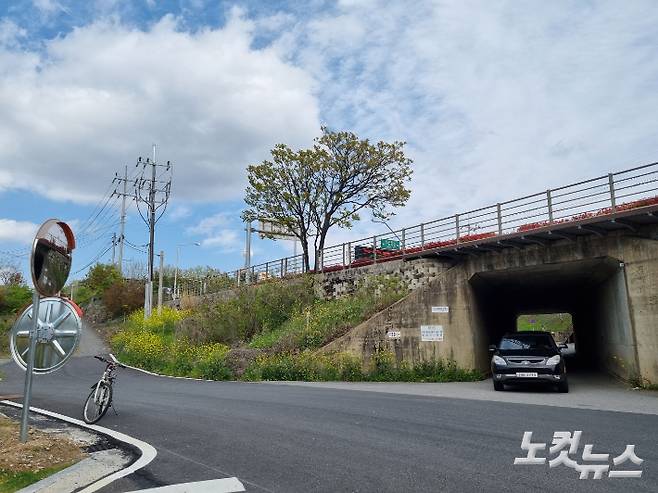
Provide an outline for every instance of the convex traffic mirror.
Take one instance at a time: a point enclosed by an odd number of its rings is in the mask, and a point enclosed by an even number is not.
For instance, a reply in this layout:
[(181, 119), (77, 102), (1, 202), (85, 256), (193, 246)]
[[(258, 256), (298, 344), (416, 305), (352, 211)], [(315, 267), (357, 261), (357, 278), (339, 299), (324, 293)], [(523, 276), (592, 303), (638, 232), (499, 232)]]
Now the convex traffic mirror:
[(70, 271), (72, 259), (72, 251), (75, 247), (75, 239), (70, 227), (62, 221), (52, 219), (47, 221), (39, 228), (32, 246), (31, 269), (33, 283), (37, 292), (43, 296), (48, 297), (58, 294), (65, 285)]

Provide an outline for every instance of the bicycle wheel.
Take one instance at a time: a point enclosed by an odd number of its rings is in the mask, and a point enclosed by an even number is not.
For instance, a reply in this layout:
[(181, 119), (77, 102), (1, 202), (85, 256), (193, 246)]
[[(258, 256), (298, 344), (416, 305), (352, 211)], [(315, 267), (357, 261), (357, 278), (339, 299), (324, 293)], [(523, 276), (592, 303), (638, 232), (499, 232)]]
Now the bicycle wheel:
[(95, 400), (96, 387), (93, 388), (86, 400), (83, 410), (83, 418), (86, 423), (93, 424), (99, 421), (104, 416), (112, 402), (112, 387), (102, 382)]

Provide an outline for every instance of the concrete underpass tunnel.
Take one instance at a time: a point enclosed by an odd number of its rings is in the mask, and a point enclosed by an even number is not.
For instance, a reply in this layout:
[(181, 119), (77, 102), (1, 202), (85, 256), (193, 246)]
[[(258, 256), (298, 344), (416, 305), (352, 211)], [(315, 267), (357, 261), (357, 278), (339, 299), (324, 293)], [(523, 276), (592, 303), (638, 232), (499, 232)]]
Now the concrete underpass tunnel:
[(616, 259), (607, 257), (502, 270), (481, 272), (473, 275), (470, 281), (475, 302), (478, 360), (482, 368), (488, 368), (489, 357), (487, 349), (490, 344), (497, 344), (504, 333), (516, 331), (518, 315), (532, 313), (568, 313), (572, 315), (576, 352), (571, 362), (567, 361), (568, 371), (587, 370), (602, 371), (615, 374), (623, 378), (628, 378), (637, 372), (637, 354), (630, 316), (623, 263)]

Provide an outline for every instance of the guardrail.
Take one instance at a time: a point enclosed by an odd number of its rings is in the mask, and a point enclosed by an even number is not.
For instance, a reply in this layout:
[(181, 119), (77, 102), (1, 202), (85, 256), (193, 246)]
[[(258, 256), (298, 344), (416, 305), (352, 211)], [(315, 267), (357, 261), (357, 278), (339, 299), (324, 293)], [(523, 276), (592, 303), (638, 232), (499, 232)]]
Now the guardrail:
[[(544, 227), (600, 216), (613, 215), (618, 212), (650, 205), (658, 204), (658, 162), (606, 175), (485, 207), (373, 236), (324, 248), (319, 254), (319, 272), (329, 272), (397, 259), (428, 250), (457, 246), (484, 239), (531, 231)], [(299, 275), (305, 272), (302, 254), (277, 259), (225, 274), (236, 283), (255, 281)]]

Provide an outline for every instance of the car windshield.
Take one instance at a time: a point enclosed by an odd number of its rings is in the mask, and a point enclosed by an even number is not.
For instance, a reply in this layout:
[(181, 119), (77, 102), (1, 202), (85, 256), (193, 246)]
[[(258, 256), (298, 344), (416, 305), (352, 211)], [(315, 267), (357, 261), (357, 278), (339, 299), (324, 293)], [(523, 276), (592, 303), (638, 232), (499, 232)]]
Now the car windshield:
[(525, 350), (548, 349), (553, 348), (554, 344), (551, 336), (544, 334), (520, 334), (515, 336), (504, 337), (501, 341), (499, 349), (504, 350)]

